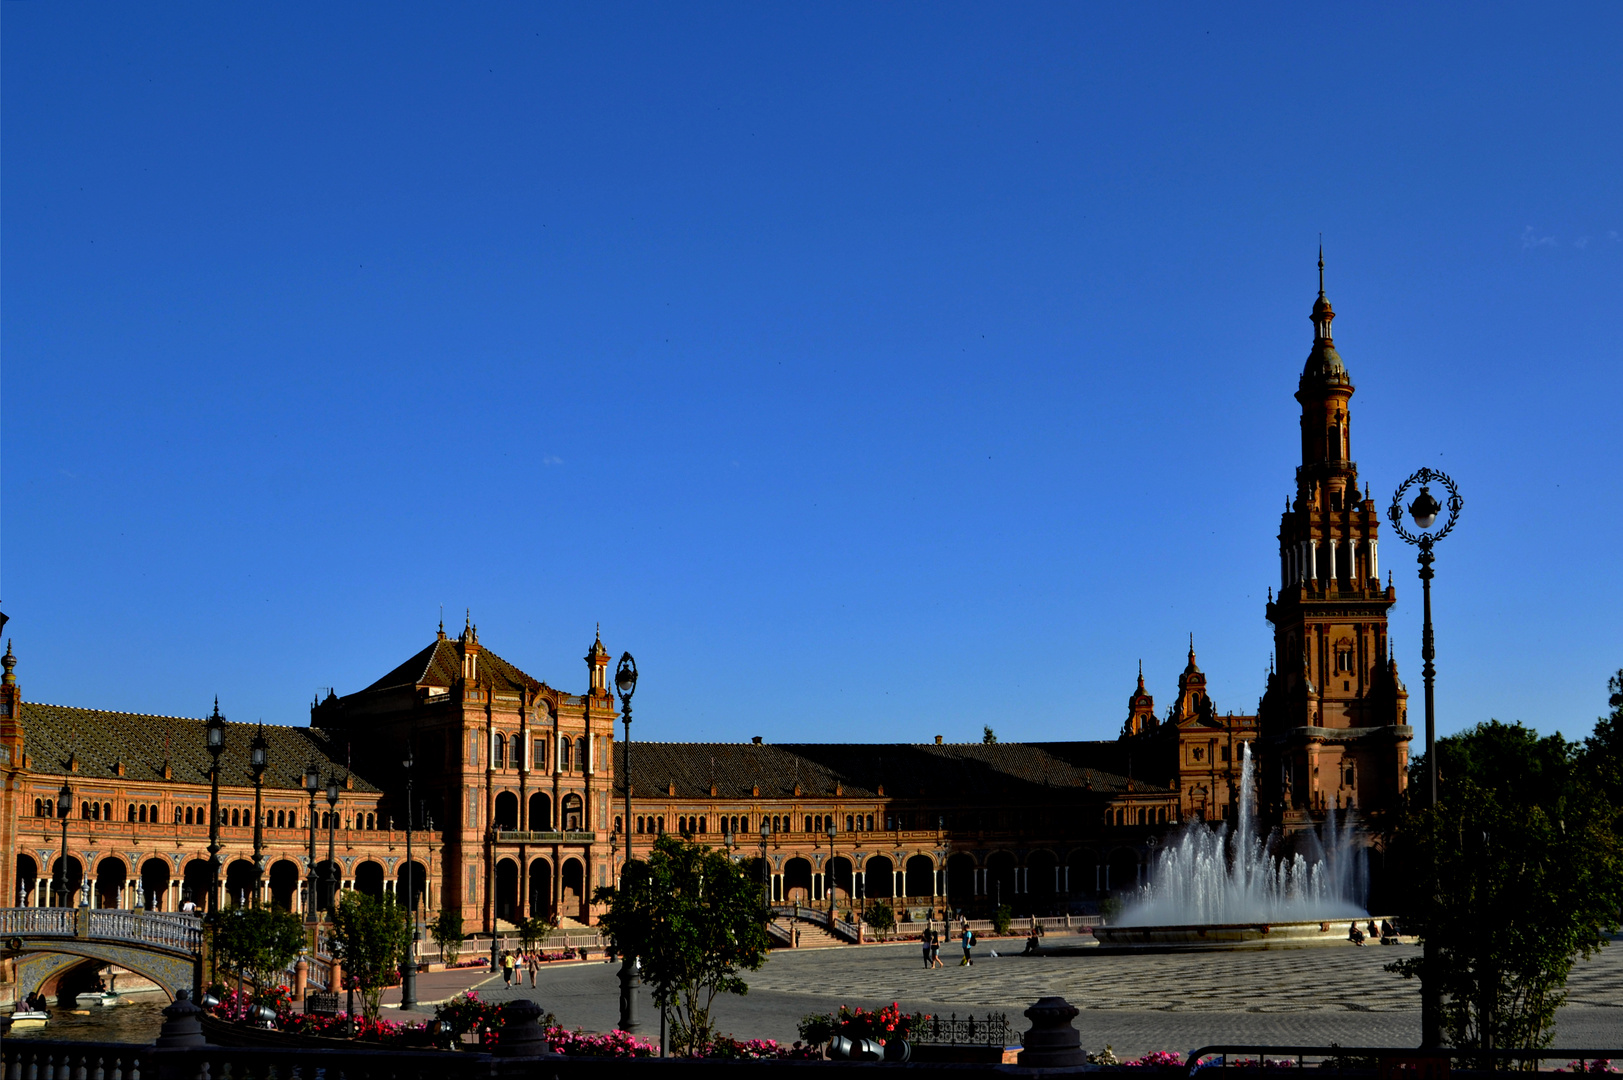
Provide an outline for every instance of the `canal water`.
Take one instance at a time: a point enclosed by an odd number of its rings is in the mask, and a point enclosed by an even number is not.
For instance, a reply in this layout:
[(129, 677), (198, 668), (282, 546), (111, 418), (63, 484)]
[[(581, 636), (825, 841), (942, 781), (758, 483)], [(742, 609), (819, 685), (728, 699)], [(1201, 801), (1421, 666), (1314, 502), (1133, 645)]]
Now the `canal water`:
[(168, 1002), (162, 994), (154, 994), (116, 1006), (74, 1011), (56, 1008), (50, 1009), (50, 1019), (44, 1028), (31, 1030), (16, 1030), (6, 1033), (6, 1040), (79, 1041), (148, 1044), (156, 1039), (163, 1020), (162, 1010)]

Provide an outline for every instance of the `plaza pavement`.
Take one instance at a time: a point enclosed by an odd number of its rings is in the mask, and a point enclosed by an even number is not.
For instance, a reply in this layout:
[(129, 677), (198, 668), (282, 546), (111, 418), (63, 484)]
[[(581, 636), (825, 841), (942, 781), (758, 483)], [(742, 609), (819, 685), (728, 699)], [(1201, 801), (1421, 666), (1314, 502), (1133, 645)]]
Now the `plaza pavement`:
[[(917, 944), (774, 951), (762, 970), (748, 974), (749, 995), (718, 997), (715, 1011), (721, 1030), (740, 1036), (794, 1041), (799, 1017), (848, 1005), (874, 1006), (897, 1001), (906, 1011), (983, 1016), (989, 1012), (1005, 1012), (1016, 1032), (1030, 1026), (1021, 1013), (1039, 997), (1060, 994), (1081, 1010), (1075, 1024), (1089, 1050), (1109, 1045), (1122, 1057), (1164, 1049), (1186, 1052), (1201, 1045), (1236, 1041), (1273, 1044), (1416, 1045), (1419, 1037), (1419, 986), (1382, 970), (1385, 963), (1418, 954), (1417, 946), (1322, 947), (1294, 950), (1133, 955), (1089, 950), (1078, 955), (991, 958), (991, 950), (1019, 952), (1022, 941), (1008, 939), (978, 944), (972, 967), (958, 967), (959, 948), (943, 948), (944, 970), (924, 970)], [(1556, 1046), (1603, 1049), (1623, 1045), (1623, 942), (1615, 942), (1591, 960), (1578, 962), (1569, 981), (1569, 1002), (1557, 1016)], [(618, 1019), (618, 965), (595, 962), (543, 968), (534, 988), (504, 989), (500, 976), (482, 981), (481, 996), (498, 1001), (522, 995), (536, 1000), (566, 1026), (601, 1031), (613, 1029)], [(657, 1038), (658, 1020), (646, 987), (641, 994), (643, 1036)], [(1069, 939), (1049, 937), (1047, 946), (1064, 946)]]

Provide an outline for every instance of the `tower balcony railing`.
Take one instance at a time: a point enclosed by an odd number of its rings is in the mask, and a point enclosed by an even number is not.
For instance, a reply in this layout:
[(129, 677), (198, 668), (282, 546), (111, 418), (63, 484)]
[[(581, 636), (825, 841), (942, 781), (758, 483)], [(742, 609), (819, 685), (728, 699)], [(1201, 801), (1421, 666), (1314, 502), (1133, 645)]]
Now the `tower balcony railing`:
[(506, 845), (545, 843), (591, 843), (596, 840), (595, 832), (570, 830), (562, 831), (511, 830), (498, 828), (493, 831), (493, 838), (496, 843)]

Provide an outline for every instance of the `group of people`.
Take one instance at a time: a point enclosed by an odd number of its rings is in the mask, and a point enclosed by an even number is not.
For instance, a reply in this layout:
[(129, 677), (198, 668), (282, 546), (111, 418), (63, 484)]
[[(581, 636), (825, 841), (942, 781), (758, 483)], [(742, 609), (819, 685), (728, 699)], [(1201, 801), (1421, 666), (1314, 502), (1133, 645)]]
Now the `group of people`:
[[(540, 961), (539, 954), (533, 951), (504, 951), (501, 955), (500, 964), (506, 986), (510, 988), (513, 984), (515, 975), (522, 969), (528, 968), (530, 987), (535, 988)], [(522, 986), (522, 975), (519, 980)]]
[(1368, 940), (1375, 940), (1384, 945), (1397, 944), (1398, 937), (1396, 929), (1388, 919), (1382, 919), (1378, 929), (1375, 922), (1372, 918), (1367, 925), (1367, 934), (1359, 925), (1357, 920), (1351, 921), (1348, 938), (1353, 944), (1361, 946)]
[(44, 1013), (48, 1011), (47, 1007), (48, 1003), (47, 998), (40, 991), (34, 991), (24, 997), (22, 1011)]

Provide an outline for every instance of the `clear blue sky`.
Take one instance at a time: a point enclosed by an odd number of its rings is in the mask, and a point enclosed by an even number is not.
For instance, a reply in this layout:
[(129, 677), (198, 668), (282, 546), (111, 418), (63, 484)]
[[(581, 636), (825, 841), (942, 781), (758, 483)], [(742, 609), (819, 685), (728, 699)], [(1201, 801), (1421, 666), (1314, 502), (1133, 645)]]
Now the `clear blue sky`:
[[(1140, 660), (1164, 708), (1192, 631), (1220, 710), (1254, 711), (1269, 656), (1264, 590), (1277, 583), (1276, 529), (1297, 460), (1295, 382), (1310, 343), (1316, 241), (1323, 232), (1338, 346), (1354, 378), (1353, 453), (1379, 500), (1422, 463), (1450, 471), (1466, 496), (1465, 520), (1441, 548), (1436, 598), (1443, 731), (1492, 717), (1586, 734), (1623, 659), (1620, 550), (1623, 269), (1623, 8), (1616, 4), (1307, 7), (1106, 5), (4, 5), (0, 9), (4, 603), (30, 700), (199, 716), (217, 693), (230, 718), (301, 724), (316, 687), (361, 688), (472, 609), (485, 645), (555, 686), (579, 692), (593, 629), (640, 659), (639, 738), (889, 740), (1114, 737)], [(1389, 536), (1381, 554), (1398, 587), (1395, 638), (1410, 691), (1420, 693), (1418, 590), (1411, 555)]]

